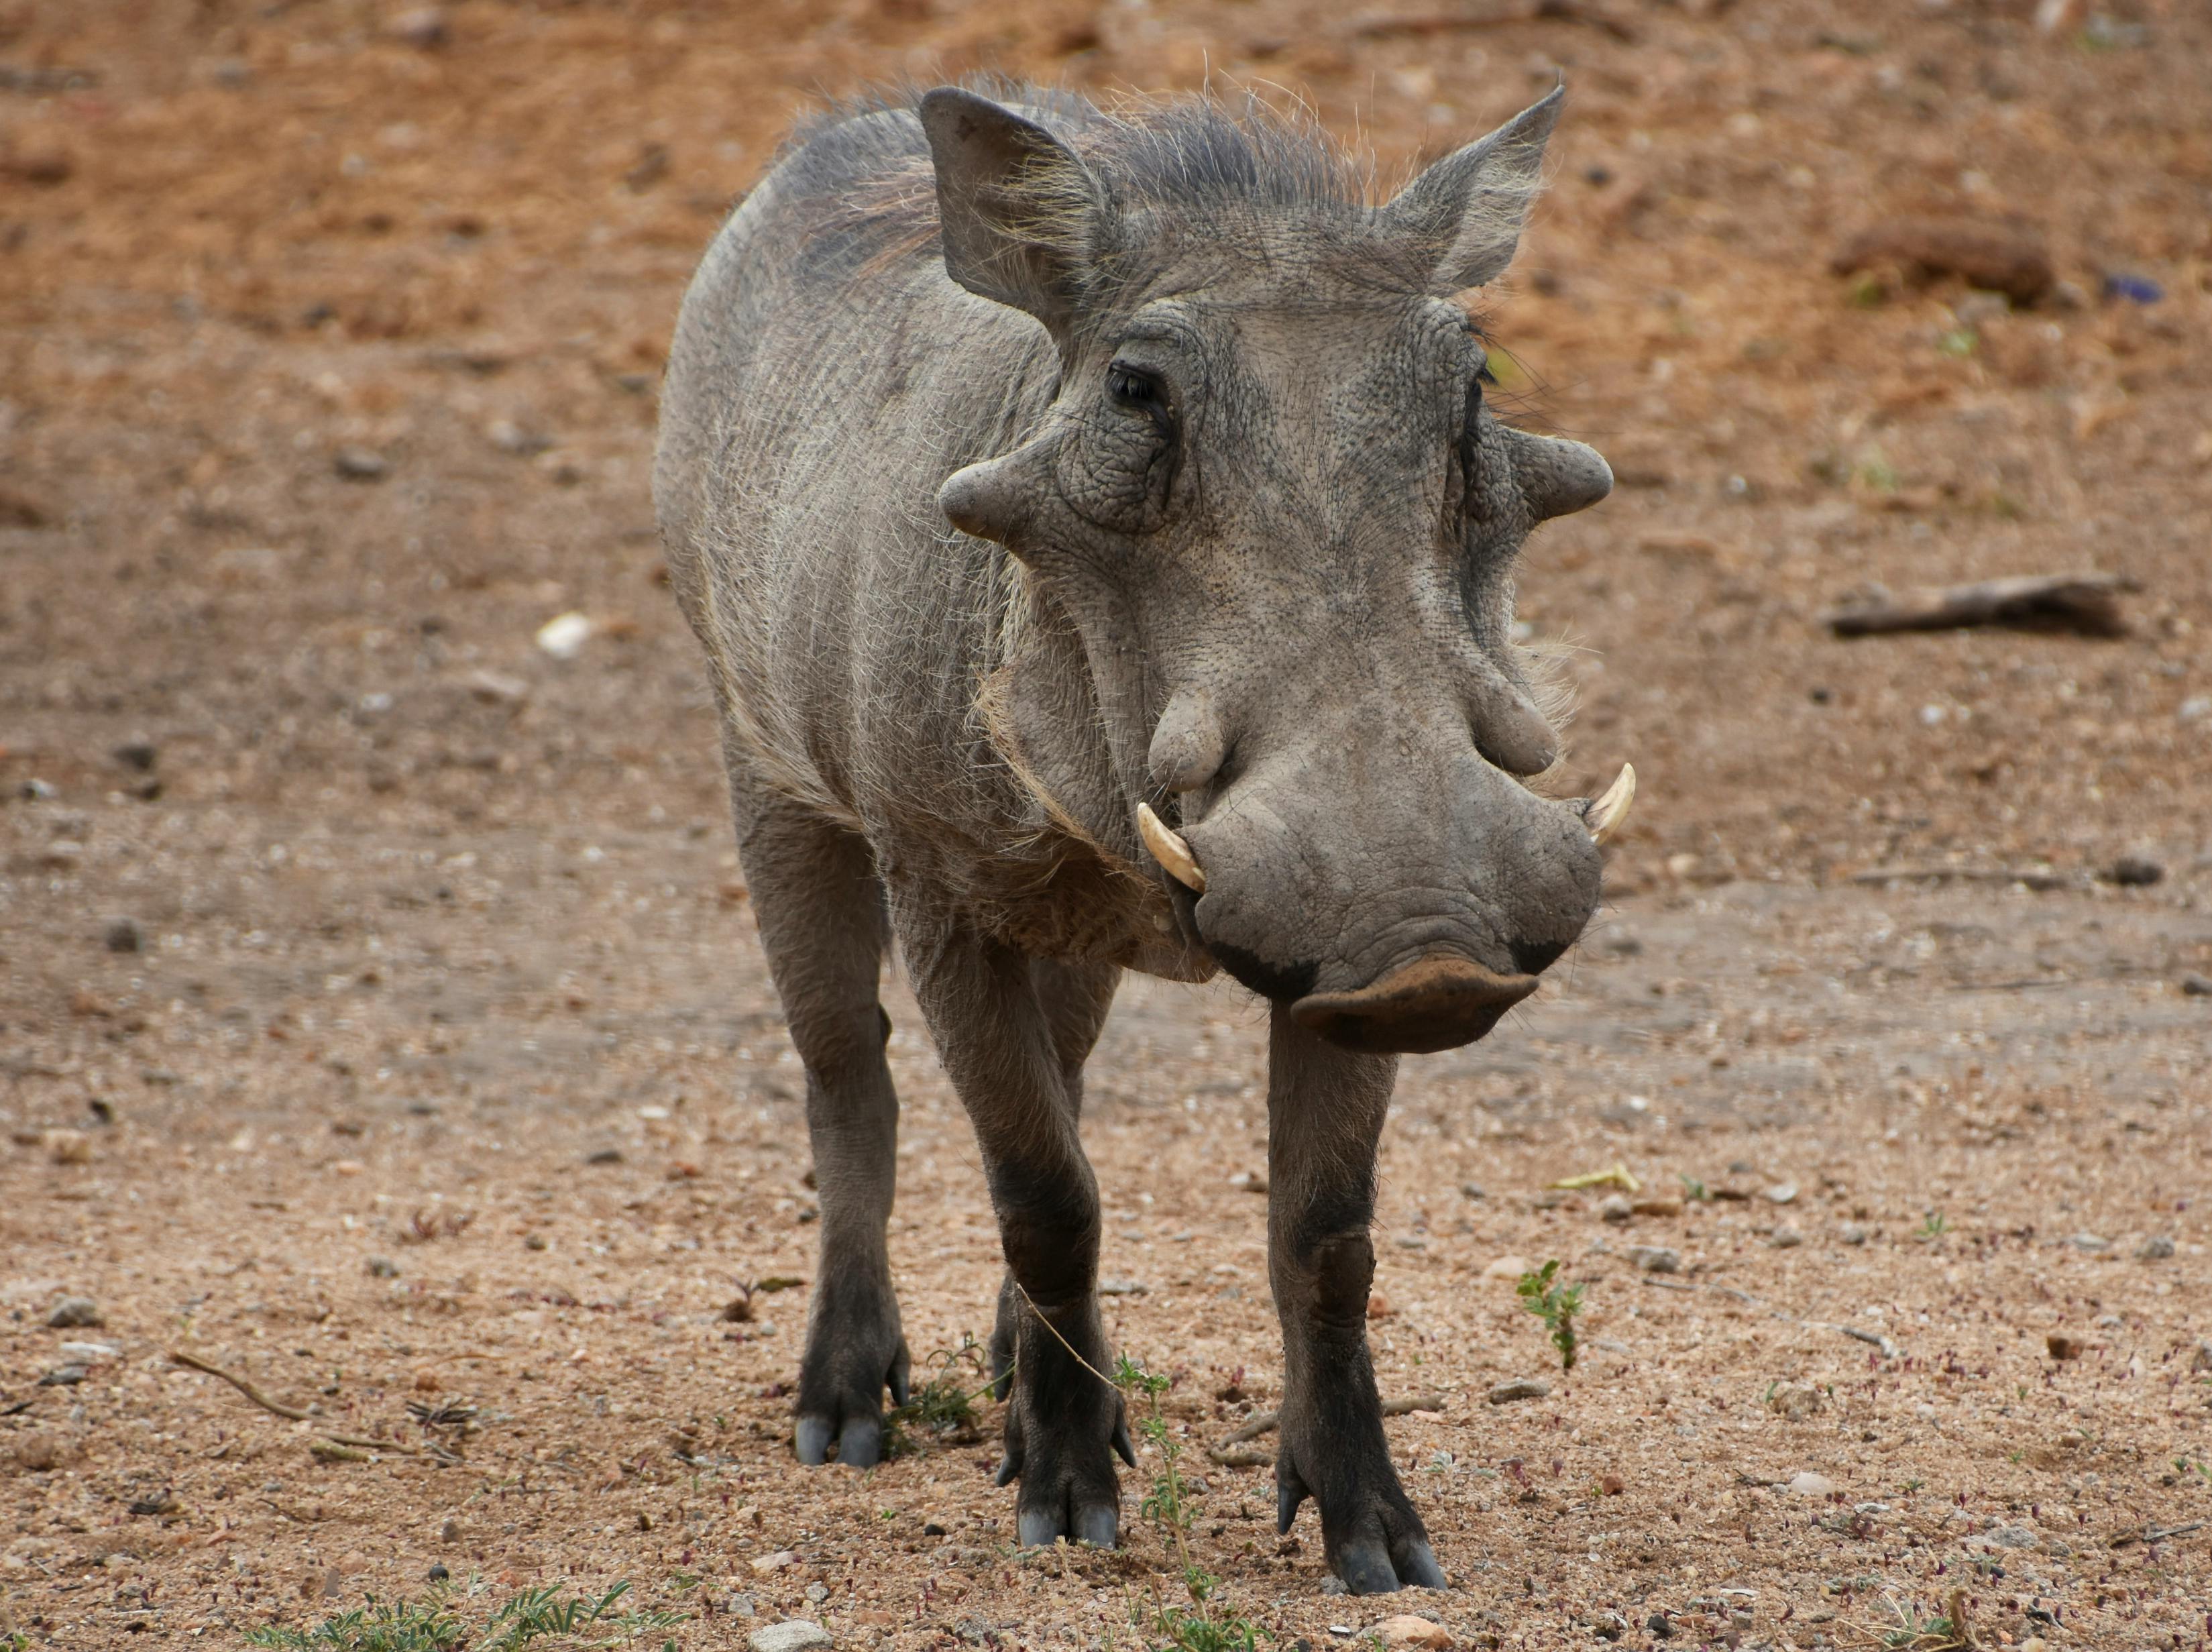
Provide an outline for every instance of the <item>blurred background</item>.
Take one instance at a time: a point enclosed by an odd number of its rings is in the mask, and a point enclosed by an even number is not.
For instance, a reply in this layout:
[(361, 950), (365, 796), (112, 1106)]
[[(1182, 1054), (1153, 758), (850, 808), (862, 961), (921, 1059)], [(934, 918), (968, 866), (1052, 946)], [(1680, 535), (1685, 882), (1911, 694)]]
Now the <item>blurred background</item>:
[[(41, 785), (98, 818), (68, 872), (93, 878), (117, 835), (152, 839), (179, 805), (226, 805), (374, 836), (629, 805), (706, 813), (716, 785), (689, 643), (660, 590), (646, 481), (659, 367), (683, 283), (723, 214), (769, 164), (793, 112), (874, 83), (992, 68), (1099, 93), (1243, 85), (1311, 110), (1395, 174), (1567, 81), (1553, 187), (1491, 308), (1517, 409), (1598, 444), (1622, 483), (1603, 511), (1549, 528), (1528, 556), (1522, 613), (1534, 634), (1586, 646), (1571, 784), (1637, 762), (1646, 793), (1616, 875), (1625, 890), (1686, 878), (1814, 878), (1905, 860), (2100, 865), (2130, 850), (2202, 851), (2212, 677), (2203, 666), (2212, 235), (2212, 17), (2182, 1), (1911, 0), (1878, 5), (1465, 0), (1352, 7), (1291, 0), (572, 3), (0, 0), (0, 780), (12, 801)], [(2091, 568), (2139, 581), (2119, 642), (1994, 634), (1839, 643), (1820, 616), (1867, 590)], [(547, 619), (578, 612), (574, 669), (532, 642)], [(18, 854), (40, 853), (37, 811), (0, 809)], [(47, 899), (35, 877), (6, 896), (10, 923)], [(110, 805), (156, 787), (166, 811)]]

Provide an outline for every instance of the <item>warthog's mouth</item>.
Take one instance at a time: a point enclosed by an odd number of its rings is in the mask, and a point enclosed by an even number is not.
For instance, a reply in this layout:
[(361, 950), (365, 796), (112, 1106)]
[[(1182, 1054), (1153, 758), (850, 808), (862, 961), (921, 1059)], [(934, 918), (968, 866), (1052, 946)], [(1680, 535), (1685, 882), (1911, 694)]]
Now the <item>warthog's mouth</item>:
[(1290, 1005), (1290, 1014), (1302, 1027), (1343, 1048), (1370, 1054), (1427, 1053), (1460, 1047), (1486, 1036), (1506, 1011), (1534, 993), (1539, 982), (1533, 974), (1500, 974), (1464, 957), (1446, 954), (1417, 958), (1357, 991), (1309, 994)]

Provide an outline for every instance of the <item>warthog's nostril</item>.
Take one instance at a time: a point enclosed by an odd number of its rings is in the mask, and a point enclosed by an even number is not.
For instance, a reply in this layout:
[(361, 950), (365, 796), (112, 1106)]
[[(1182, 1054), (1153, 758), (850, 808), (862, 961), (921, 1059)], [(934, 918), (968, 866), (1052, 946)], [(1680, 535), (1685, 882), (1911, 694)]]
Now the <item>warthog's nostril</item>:
[(1311, 994), (1292, 1004), (1290, 1013), (1302, 1026), (1341, 1047), (1370, 1053), (1426, 1053), (1465, 1045), (1486, 1035), (1506, 1011), (1534, 993), (1538, 983), (1534, 975), (1503, 975), (1454, 954), (1422, 958), (1394, 970), (1366, 987), (1352, 992)]

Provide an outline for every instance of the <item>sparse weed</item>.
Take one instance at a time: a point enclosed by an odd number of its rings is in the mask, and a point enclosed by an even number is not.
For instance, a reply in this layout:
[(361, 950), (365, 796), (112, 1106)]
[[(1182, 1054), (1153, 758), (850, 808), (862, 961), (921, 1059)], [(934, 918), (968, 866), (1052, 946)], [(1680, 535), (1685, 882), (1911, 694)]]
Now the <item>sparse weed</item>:
[(1884, 1633), (1881, 1645), (1893, 1652), (1943, 1652), (1960, 1644), (1947, 1615), (1939, 1614), (1925, 1619), (1920, 1618), (1917, 1606), (1900, 1609), (1899, 1624)]
[(1541, 1319), (1550, 1333), (1550, 1339), (1562, 1358), (1563, 1369), (1571, 1371), (1576, 1365), (1578, 1346), (1574, 1322), (1582, 1305), (1584, 1286), (1559, 1286), (1553, 1283), (1561, 1264), (1556, 1258), (1547, 1261), (1540, 1270), (1522, 1274), (1516, 1289), (1526, 1309)]
[(1702, 1180), (1678, 1173), (1678, 1179), (1682, 1182), (1686, 1199), (1694, 1202), (1710, 1202), (1711, 1196), (1709, 1188)]
[(1926, 1215), (1921, 1226), (1915, 1233), (1914, 1237), (1924, 1242), (1940, 1238), (1950, 1231), (1950, 1225), (1946, 1216), (1937, 1212), (1929, 1212)]
[(1261, 1631), (1235, 1610), (1215, 1601), (1219, 1581), (1199, 1567), (1189, 1555), (1188, 1537), (1193, 1515), (1178, 1466), (1183, 1449), (1161, 1412), (1160, 1399), (1172, 1386), (1171, 1377), (1151, 1371), (1124, 1354), (1115, 1366), (1113, 1381), (1133, 1405), (1141, 1399), (1144, 1407), (1136, 1432), (1159, 1450), (1163, 1468), (1140, 1507), (1142, 1515), (1166, 1529), (1176, 1554), (1189, 1606), (1153, 1600), (1149, 1613), (1133, 1612), (1132, 1623), (1142, 1632), (1148, 1627), (1171, 1652), (1255, 1652)]
[(364, 1606), (331, 1617), (311, 1630), (276, 1625), (250, 1631), (244, 1637), (248, 1644), (293, 1652), (458, 1652), (465, 1644), (471, 1652), (518, 1652), (537, 1642), (559, 1638), (580, 1647), (612, 1648), (628, 1645), (648, 1631), (672, 1627), (686, 1619), (681, 1612), (618, 1612), (617, 1605), (631, 1587), (625, 1581), (595, 1600), (578, 1595), (562, 1600), (559, 1586), (521, 1592), (495, 1612), (472, 1642), (444, 1593), (434, 1590), (420, 1600), (386, 1602), (371, 1598)]
[(920, 1449), (922, 1442), (966, 1443), (979, 1436), (974, 1403), (992, 1389), (995, 1382), (988, 1370), (986, 1347), (965, 1333), (958, 1348), (939, 1350), (924, 1360), (925, 1382), (913, 1390), (908, 1403), (889, 1412), (884, 1424), (884, 1448), (887, 1457), (904, 1456)]

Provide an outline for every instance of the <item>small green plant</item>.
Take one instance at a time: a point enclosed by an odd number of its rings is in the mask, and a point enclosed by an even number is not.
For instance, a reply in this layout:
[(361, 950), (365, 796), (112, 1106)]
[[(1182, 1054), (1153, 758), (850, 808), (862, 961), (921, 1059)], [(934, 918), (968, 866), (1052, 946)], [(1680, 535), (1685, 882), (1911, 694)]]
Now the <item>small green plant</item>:
[(624, 1581), (595, 1600), (578, 1595), (562, 1600), (559, 1586), (521, 1592), (489, 1617), (478, 1637), (471, 1642), (443, 1591), (434, 1590), (419, 1601), (381, 1602), (372, 1597), (363, 1607), (333, 1616), (311, 1630), (276, 1625), (247, 1632), (246, 1643), (291, 1652), (457, 1652), (465, 1644), (471, 1652), (518, 1652), (538, 1641), (556, 1638), (583, 1647), (610, 1648), (627, 1645), (650, 1631), (671, 1627), (686, 1619), (681, 1612), (618, 1612), (617, 1604), (632, 1587)]
[[(1260, 1631), (1238, 1613), (1218, 1601), (1218, 1580), (1199, 1567), (1191, 1557), (1188, 1539), (1194, 1515), (1178, 1467), (1183, 1449), (1161, 1412), (1160, 1398), (1173, 1386), (1171, 1377), (1151, 1371), (1124, 1354), (1117, 1363), (1112, 1380), (1133, 1405), (1144, 1404), (1136, 1431), (1159, 1451), (1163, 1468), (1140, 1507), (1140, 1515), (1164, 1528), (1175, 1551), (1190, 1605), (1153, 1600), (1149, 1614), (1150, 1628), (1174, 1652), (1255, 1652)], [(1133, 1622), (1142, 1631), (1146, 1626), (1146, 1613), (1133, 1612)]]
[(1951, 1230), (1947, 1217), (1937, 1212), (1927, 1212), (1921, 1227), (1915, 1231), (1915, 1238), (1923, 1242), (1929, 1242), (1942, 1236)]
[(978, 1437), (978, 1423), (974, 1403), (994, 1388), (997, 1380), (989, 1374), (986, 1347), (965, 1333), (958, 1348), (939, 1350), (924, 1360), (925, 1381), (913, 1391), (907, 1403), (891, 1411), (884, 1420), (884, 1448), (886, 1457), (904, 1456), (920, 1449), (921, 1436), (937, 1442), (965, 1443)]
[(1882, 1645), (1892, 1652), (1942, 1652), (1960, 1644), (1954, 1632), (1948, 1615), (1940, 1614), (1923, 1618), (1917, 1605), (1892, 1608), (1899, 1622), (1883, 1635)]
[(1899, 482), (1897, 471), (1882, 450), (1877, 446), (1869, 446), (1862, 452), (1854, 468), (1854, 480), (1869, 491), (1882, 494), (1894, 494), (1898, 489)]
[(1976, 352), (1979, 343), (1978, 333), (1972, 327), (1961, 327), (1942, 332), (1938, 337), (1937, 345), (1940, 352), (1946, 356), (1961, 359), (1970, 357)]
[(1899, 1490), (1902, 1494), (1909, 1496), (1917, 1493), (1928, 1484), (1924, 1479), (1907, 1479), (1900, 1484)]
[(1701, 1180), (1678, 1173), (1678, 1177), (1683, 1184), (1685, 1197), (1693, 1202), (1710, 1202), (1711, 1195), (1706, 1184)]
[(333, 1616), (310, 1631), (287, 1625), (272, 1625), (246, 1632), (245, 1638), (249, 1645), (304, 1652), (332, 1648), (337, 1652), (447, 1652), (461, 1644), (465, 1632), (441, 1595), (434, 1594), (424, 1601), (380, 1602), (372, 1598), (365, 1606)]
[(1578, 1346), (1574, 1321), (1583, 1304), (1583, 1285), (1563, 1286), (1553, 1284), (1561, 1263), (1553, 1258), (1537, 1271), (1522, 1274), (1516, 1290), (1525, 1309), (1540, 1318), (1548, 1329), (1551, 1341), (1560, 1355), (1564, 1370), (1571, 1371), (1577, 1362)]

